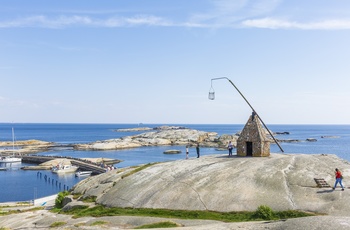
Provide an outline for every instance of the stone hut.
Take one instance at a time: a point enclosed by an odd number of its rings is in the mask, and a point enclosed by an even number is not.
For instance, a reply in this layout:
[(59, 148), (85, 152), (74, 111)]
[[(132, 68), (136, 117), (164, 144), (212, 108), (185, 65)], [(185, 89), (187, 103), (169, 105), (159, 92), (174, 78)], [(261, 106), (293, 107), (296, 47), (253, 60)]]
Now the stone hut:
[(242, 131), (237, 141), (237, 156), (245, 156), (264, 157), (270, 155), (270, 140), (266, 137), (266, 133), (262, 126), (260, 121), (257, 115), (253, 112), (245, 126)]

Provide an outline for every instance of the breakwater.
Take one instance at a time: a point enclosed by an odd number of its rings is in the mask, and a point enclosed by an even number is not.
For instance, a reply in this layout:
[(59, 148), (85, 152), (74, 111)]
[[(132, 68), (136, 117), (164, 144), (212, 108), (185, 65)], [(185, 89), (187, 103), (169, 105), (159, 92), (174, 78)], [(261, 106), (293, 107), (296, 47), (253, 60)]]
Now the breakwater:
[(92, 174), (95, 175), (100, 174), (106, 172), (106, 168), (103, 166), (108, 165), (112, 165), (120, 162), (120, 160), (111, 160), (105, 161), (102, 163), (96, 163), (88, 160), (77, 158), (68, 157), (48, 156), (38, 156), (28, 155), (22, 157), (22, 161), (25, 163), (32, 163), (39, 164), (52, 160), (59, 158), (66, 159), (70, 160), (72, 165), (78, 166), (80, 171), (92, 171)]

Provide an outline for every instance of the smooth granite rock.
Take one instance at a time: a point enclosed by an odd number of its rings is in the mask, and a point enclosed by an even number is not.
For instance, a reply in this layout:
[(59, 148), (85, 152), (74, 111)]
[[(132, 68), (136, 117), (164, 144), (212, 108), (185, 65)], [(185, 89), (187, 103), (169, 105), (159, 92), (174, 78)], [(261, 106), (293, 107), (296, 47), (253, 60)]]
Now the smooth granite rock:
[[(323, 178), (332, 186), (334, 182), (334, 171), (336, 167), (343, 171), (345, 185), (350, 177), (350, 163), (334, 155), (284, 154), (273, 154), (269, 157), (228, 157), (224, 155), (214, 155), (156, 164), (121, 179), (122, 173), (112, 172), (89, 178), (87, 183), (85, 180), (77, 184), (74, 188), (74, 192), (97, 195), (97, 203), (112, 207), (134, 207), (196, 210), (213, 210), (225, 212), (234, 211), (254, 211), (261, 205), (268, 205), (274, 210), (300, 210), (340, 215), (345, 212), (350, 213), (350, 190), (341, 191), (338, 187), (334, 192), (331, 188), (318, 188), (313, 178)], [(109, 181), (108, 188), (103, 185), (103, 181)], [(100, 190), (104, 192), (97, 193)]]

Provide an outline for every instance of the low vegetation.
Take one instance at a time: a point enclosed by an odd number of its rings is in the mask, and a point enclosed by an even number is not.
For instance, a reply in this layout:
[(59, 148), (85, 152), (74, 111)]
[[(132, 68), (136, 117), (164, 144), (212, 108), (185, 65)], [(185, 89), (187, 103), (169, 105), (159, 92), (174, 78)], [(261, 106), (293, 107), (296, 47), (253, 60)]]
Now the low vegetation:
[(158, 162), (153, 162), (155, 163), (149, 163), (145, 165), (138, 167), (135, 169), (128, 173), (127, 173), (121, 177), (123, 179), (131, 175), (140, 171), (153, 165), (158, 164)]
[(26, 212), (35, 211), (44, 209), (44, 207), (33, 207), (33, 208), (22, 210), (18, 209), (16, 210), (12, 210), (0, 209), (0, 216), (10, 215), (11, 214), (16, 214)]
[(50, 228), (58, 227), (68, 224), (66, 222), (58, 221), (60, 222), (55, 222), (50, 225)]
[(96, 221), (91, 224), (89, 225), (92, 226), (96, 226), (109, 224), (109, 222), (103, 221)]
[[(75, 207), (67, 211), (63, 211), (61, 210), (64, 197), (70, 194), (67, 190), (59, 193), (55, 201), (55, 208), (50, 211), (73, 215), (73, 218), (77, 218), (89, 216), (97, 217), (108, 216), (139, 216), (156, 217), (167, 218), (190, 219), (196, 219), (213, 220), (225, 222), (239, 222), (246, 221), (269, 220), (275, 220), (310, 216), (314, 216), (315, 214), (295, 210), (279, 211), (273, 211), (270, 207), (263, 205), (259, 206), (256, 211), (252, 212), (245, 211), (239, 212), (225, 212), (190, 210), (177, 210), (161, 209), (139, 208), (132, 208), (106, 207), (99, 205), (89, 208), (89, 205), (83, 206)], [(150, 225), (141, 226), (138, 228), (156, 228), (177, 227), (177, 224), (172, 222), (160, 222)], [(123, 176), (125, 177), (131, 175), (155, 164), (153, 163), (139, 167)], [(93, 196), (82, 198), (81, 200), (87, 203), (95, 203), (97, 197)], [(97, 221), (92, 225), (102, 225), (107, 224), (107, 222), (101, 221)], [(56, 222), (55, 225), (63, 224), (65, 222)]]
[(79, 199), (85, 203), (92, 203), (96, 202), (96, 198), (98, 197), (94, 196), (89, 196)]
[(133, 228), (136, 229), (141, 229), (158, 228), (166, 228), (181, 227), (179, 224), (169, 221), (164, 221), (166, 222), (161, 222), (149, 224), (144, 225), (137, 227)]
[(67, 214), (71, 214), (74, 218), (78, 218), (88, 216), (98, 217), (107, 216), (138, 216), (159, 217), (168, 218), (191, 219), (197, 219), (214, 220), (226, 222), (256, 221), (257, 220), (274, 220), (292, 218), (311, 216), (314, 216), (315, 214), (298, 211), (294, 210), (282, 211), (274, 211), (267, 206), (261, 206), (254, 212), (250, 212), (246, 211), (242, 212), (227, 212), (205, 211), (177, 210), (159, 209), (137, 208), (120, 208), (116, 207), (110, 208), (102, 206), (96, 206), (91, 208), (86, 207), (86, 208), (73, 209), (68, 211), (62, 212), (60, 213)]
[(62, 191), (64, 192), (59, 192), (55, 201), (55, 207), (57, 208), (61, 208), (63, 207), (63, 203), (64, 197), (68, 196), (70, 193), (67, 191)]

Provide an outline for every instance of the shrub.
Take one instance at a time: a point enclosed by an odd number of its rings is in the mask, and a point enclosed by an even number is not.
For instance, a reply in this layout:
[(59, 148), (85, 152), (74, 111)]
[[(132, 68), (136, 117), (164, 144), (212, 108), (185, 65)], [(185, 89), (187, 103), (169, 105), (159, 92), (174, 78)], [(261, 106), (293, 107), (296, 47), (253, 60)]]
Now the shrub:
[(59, 192), (55, 201), (55, 207), (58, 208), (62, 208), (63, 204), (62, 204), (64, 197), (65, 197), (70, 194), (68, 191), (62, 191), (64, 192)]
[(270, 220), (274, 218), (275, 216), (275, 214), (271, 208), (265, 205), (262, 205), (258, 207), (254, 214), (254, 217), (260, 219), (266, 220)]

